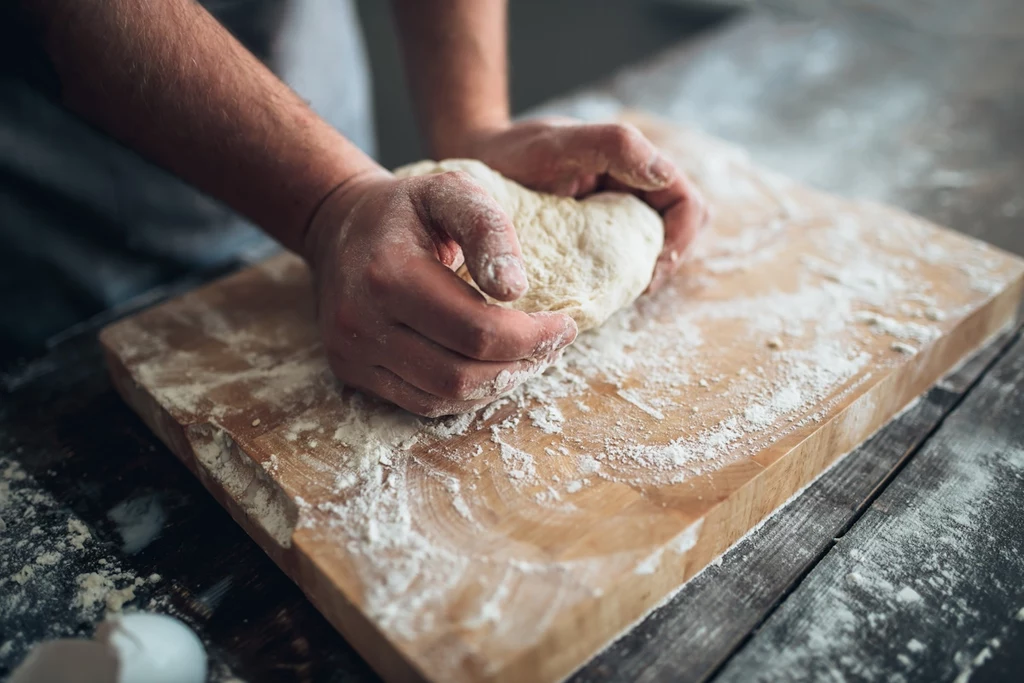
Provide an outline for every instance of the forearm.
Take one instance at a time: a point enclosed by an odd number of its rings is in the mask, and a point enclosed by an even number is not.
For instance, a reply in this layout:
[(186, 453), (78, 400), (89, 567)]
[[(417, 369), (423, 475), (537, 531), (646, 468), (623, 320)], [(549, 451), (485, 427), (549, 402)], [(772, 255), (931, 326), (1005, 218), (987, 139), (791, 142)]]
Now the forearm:
[(60, 81), (62, 102), (94, 125), (253, 220), (289, 248), (301, 251), (304, 231), (315, 208), (329, 192), (354, 174), (378, 167), (327, 124), (192, 0), (25, 0), (21, 5), (38, 27), (44, 45)]
[(435, 157), (459, 156), (461, 148), (460, 142), (466, 132), (504, 126), (509, 120), (507, 61), (506, 0), (394, 0), (395, 13), (402, 43), (406, 72), (416, 104), (422, 131)]

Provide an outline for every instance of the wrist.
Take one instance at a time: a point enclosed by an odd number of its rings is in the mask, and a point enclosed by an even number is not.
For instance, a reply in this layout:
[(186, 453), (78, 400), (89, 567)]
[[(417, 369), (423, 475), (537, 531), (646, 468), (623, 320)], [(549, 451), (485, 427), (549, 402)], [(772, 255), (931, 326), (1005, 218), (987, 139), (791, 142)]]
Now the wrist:
[(481, 143), (511, 127), (512, 123), (507, 111), (498, 110), (487, 115), (477, 115), (468, 120), (454, 125), (450, 123), (444, 126), (438, 126), (431, 132), (431, 153), (435, 159), (460, 158), (476, 158)]
[(389, 180), (394, 176), (382, 167), (373, 164), (351, 174), (327, 191), (318, 201), (305, 225), (302, 237), (300, 254), (311, 269), (315, 270), (319, 260), (319, 255), (325, 251), (330, 233), (329, 226), (341, 226), (359, 203), (367, 186), (382, 180)]

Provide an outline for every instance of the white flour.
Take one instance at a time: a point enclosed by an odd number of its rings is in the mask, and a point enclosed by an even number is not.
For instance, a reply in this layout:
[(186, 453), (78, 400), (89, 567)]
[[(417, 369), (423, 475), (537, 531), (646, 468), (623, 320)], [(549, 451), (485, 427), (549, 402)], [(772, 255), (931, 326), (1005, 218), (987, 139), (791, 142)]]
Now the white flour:
[[(364, 607), (386, 629), (404, 640), (432, 630), (477, 563), (501, 562), (533, 575), (577, 577), (572, 581), (556, 580), (562, 607), (601, 591), (585, 578), (623, 562), (640, 575), (655, 571), (667, 550), (685, 554), (699, 531), (631, 559), (595, 559), (592, 564), (525, 561), (517, 565), (503, 553), (492, 558), (466, 554), (462, 546), (438, 534), (445, 526), (418, 518), (427, 509), (406, 486), (411, 469), (440, 467), (427, 457), (412, 459), (406, 445), (415, 440), (449, 467), (462, 470), (461, 485), (444, 487), (458, 518), (473, 529), (483, 547), (493, 530), (483, 523), (469, 487), (501, 476), (509, 490), (529, 491), (538, 515), (572, 515), (595, 477), (639, 487), (678, 483), (716, 469), (793, 431), (823, 420), (848, 392), (872, 379), (866, 368), (880, 353), (885, 362), (900, 363), (899, 343), (925, 346), (942, 334), (938, 325), (954, 307), (938, 293), (915, 289), (922, 261), (913, 245), (921, 228), (913, 221), (887, 222), (884, 244), (905, 247), (898, 257), (865, 245), (865, 222), (848, 213), (837, 218), (838, 237), (815, 234), (828, 257), (795, 267), (790, 289), (767, 289), (724, 301), (700, 300), (680, 309), (677, 295), (648, 297), (575, 343), (551, 369), (480, 412), (431, 422), (396, 413), (368, 430), (369, 413), (348, 414), (334, 438), (353, 447), (350, 467), (338, 475), (336, 499), (318, 505), (319, 518), (307, 525), (328, 535), (336, 528), (365, 583)], [(765, 351), (730, 377), (707, 373), (708, 355), (720, 352), (705, 345), (707, 322), (734, 328), (739, 349), (755, 345)], [(480, 601), (462, 626), (511, 633), (515, 622), (524, 627), (506, 580)], [(707, 278), (743, 270), (762, 260), (765, 243), (751, 237), (756, 226), (723, 243), (728, 258), (704, 242), (697, 253), (716, 264)], [(474, 463), (483, 451), (450, 445), (483, 429), (499, 456), (500, 470), (483, 473)], [(595, 385), (610, 385), (622, 405), (613, 430), (593, 411)], [(551, 438), (543, 454), (520, 448), (522, 433), (533, 429)], [(679, 436), (664, 443), (642, 425), (671, 419)], [(722, 396), (742, 409), (729, 415), (718, 412)], [(929, 246), (929, 262), (952, 258)], [(546, 464), (551, 459), (562, 463), (565, 481)], [(600, 443), (577, 434), (608, 433)], [(956, 258), (974, 261), (974, 254), (958, 254)], [(538, 621), (531, 632), (539, 633), (545, 621)]]
[[(262, 355), (256, 339), (232, 339), (232, 324), (204, 311), (196, 322), (205, 328), (208, 313), (218, 340), (227, 348), (244, 347), (247, 366), (229, 372), (208, 370), (188, 354), (158, 353), (136, 371), (167, 408), (216, 425), (193, 429), (194, 447), (201, 463), (280, 544), (287, 545), (295, 528), (343, 554), (359, 587), (360, 605), (389, 635), (403, 641), (444, 636), (455, 608), (461, 628), (483, 630), (490, 648), (514, 648), (540, 636), (558, 614), (603, 592), (611, 576), (653, 573), (671, 558), (676, 563), (699, 539), (700, 527), (669, 532), (659, 543), (630, 547), (631, 534), (614, 535), (619, 518), (610, 515), (608, 546), (576, 558), (564, 540), (553, 557), (540, 539), (517, 539), (511, 529), (560, 529), (569, 542), (591, 530), (594, 507), (608, 491), (656, 492), (717, 471), (794, 433), (806, 434), (832, 416), (852, 393), (878, 379), (876, 374), (923, 351), (973, 305), (1005, 279), (993, 251), (975, 244), (940, 239), (920, 221), (879, 207), (821, 200), (779, 176), (754, 170), (741, 152), (695, 133), (688, 139), (691, 174), (723, 212), (719, 233), (700, 238), (687, 269), (668, 291), (646, 297), (579, 339), (550, 368), (477, 413), (427, 421), (337, 388), (315, 346), (316, 330), (303, 318), (281, 322), (291, 335), (281, 348), (302, 348), (278, 366), (273, 343)], [(282, 445), (260, 468), (241, 461), (222, 425), (235, 424), (235, 438), (276, 429)], [(249, 395), (264, 399), (269, 410), (295, 416), (276, 426), (270, 416), (252, 416)], [(448, 649), (429, 653), (454, 667), (471, 653)], [(290, 498), (279, 492), (281, 481), (303, 489), (303, 498)], [(310, 481), (295, 482), (293, 470), (300, 463)], [(489, 663), (501, 667), (501, 655), (492, 649)], [(600, 547), (605, 539), (590, 535), (586, 543)], [(449, 637), (467, 648), (474, 638)], [(156, 338), (147, 348), (159, 350), (164, 341)], [(771, 278), (750, 277), (762, 268)]]
[[(161, 581), (160, 575), (141, 577), (120, 565), (116, 559), (97, 546), (87, 526), (51, 495), (36, 485), (17, 461), (9, 456), (0, 456), (0, 518), (6, 520), (0, 530), (0, 624), (24, 624), (37, 622), (37, 614), (57, 610), (74, 612), (82, 623), (98, 622), (107, 614), (139, 607), (138, 599), (151, 591), (145, 588)], [(38, 640), (77, 635), (66, 619), (35, 632), (9, 630), (0, 635), (0, 657), (19, 652), (23, 655), (32, 644)], [(81, 566), (82, 556), (92, 559), (92, 572), (68, 576), (68, 565)], [(160, 603), (150, 601), (146, 608), (163, 607)], [(54, 525), (52, 520), (66, 518), (66, 523)], [(45, 526), (36, 521), (44, 518), (49, 520)], [(46, 531), (58, 527), (58, 532)]]

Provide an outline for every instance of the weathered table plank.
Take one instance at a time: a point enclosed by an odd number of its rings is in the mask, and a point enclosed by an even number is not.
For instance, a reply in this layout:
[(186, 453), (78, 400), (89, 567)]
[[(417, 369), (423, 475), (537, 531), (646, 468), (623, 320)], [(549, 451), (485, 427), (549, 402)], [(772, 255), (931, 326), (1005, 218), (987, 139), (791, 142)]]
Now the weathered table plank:
[[(879, 31), (869, 17), (854, 24), (785, 24), (757, 17), (694, 46), (673, 50), (651, 63), (624, 73), (607, 87), (558, 103), (556, 111), (590, 113), (624, 105), (646, 108), (664, 116), (685, 118), (752, 149), (754, 157), (801, 179), (839, 192), (888, 201), (1024, 254), (1024, 136), (1021, 128), (1024, 46), (1017, 33), (998, 41), (951, 36)], [(65, 524), (70, 513), (88, 523), (96, 542), (87, 555), (66, 557), (58, 571), (62, 581), (93, 568), (98, 559), (123, 562), (142, 575), (161, 567), (166, 579), (144, 595), (161, 601), (196, 625), (212, 650), (220, 681), (229, 667), (247, 680), (344, 681), (373, 680), (361, 661), (114, 395), (100, 369), (91, 329), (82, 333), (12, 379), (21, 387), (11, 393), (0, 389), (0, 453), (21, 462), (35, 476), (32, 489), (69, 501), (40, 525)], [(772, 584), (776, 602), (787, 594), (801, 570), (767, 567), (758, 570), (727, 556), (721, 567), (710, 570), (668, 607), (634, 632), (637, 638), (617, 644), (620, 654), (656, 662), (647, 676), (681, 670), (690, 653), (674, 643), (672, 630), (709, 604), (684, 600), (690, 590), (714, 592), (713, 581), (738, 581), (741, 573), (758, 571), (758, 581)], [(159, 538), (136, 554), (126, 557), (108, 511), (119, 503), (153, 494), (156, 488), (168, 514)], [(0, 632), (0, 678), (23, 654), (27, 640), (91, 628), (63, 604), (38, 604), (38, 621), (25, 620)], [(644, 670), (636, 663), (603, 656), (580, 675), (604, 681), (610, 672)], [(989, 669), (1014, 672), (1011, 647), (1002, 647), (976, 674), (979, 681)], [(998, 3), (986, 2), (943, 4), (980, 17)], [(735, 634), (710, 644), (722, 659), (736, 646)], [(781, 522), (766, 524), (760, 532), (784, 543)], [(986, 25), (1006, 29), (1021, 26), (992, 13)], [(763, 603), (741, 617), (756, 623), (766, 614)], [(921, 433), (889, 448), (909, 450)], [(832, 535), (823, 533), (811, 546), (828, 547)], [(791, 551), (766, 541), (780, 559)], [(841, 486), (830, 509), (842, 511)], [(780, 515), (805, 505), (800, 498)], [(1020, 3), (997, 4), (1018, 12)], [(642, 638), (653, 631), (651, 647)], [(100, 415), (111, 425), (100, 429)]]
[(869, 680), (938, 681), (968, 675), (1004, 648), (1017, 649), (1024, 640), (1024, 484), (1024, 342), (1018, 339), (1004, 358), (992, 369), (863, 516), (812, 571), (793, 594), (722, 671), (715, 681)]
[[(695, 45), (681, 47), (619, 76), (609, 87), (581, 93), (555, 107), (567, 113), (600, 118), (622, 106), (639, 106), (669, 117), (692, 120), (711, 131), (744, 144), (754, 157), (805, 181), (845, 193), (894, 203), (1024, 254), (1024, 232), (1019, 228), (1024, 206), (1019, 180), (1024, 174), (1024, 136), (1018, 135), (1023, 88), (1008, 75), (1024, 67), (1024, 41), (995, 46), (968, 33), (966, 38), (872, 29), (871, 17), (830, 15), (830, 23), (787, 22), (756, 15), (745, 17)], [(618, 678), (701, 680), (712, 673), (787, 593), (866, 503), (958, 399), (981, 370), (968, 364), (901, 419), (835, 468), (722, 561), (723, 565), (700, 576), (670, 603), (577, 674), (579, 680), (614, 680)], [(988, 10), (1019, 15), (1021, 6), (979, 2), (961, 11), (979, 16)], [(997, 53), (998, 69), (989, 67)]]
[(1016, 336), (1008, 330), (876, 435), (829, 470), (722, 557), (718, 566), (711, 566), (689, 583), (669, 602), (623, 638), (612, 645), (573, 678), (577, 683), (622, 680), (647, 681), (701, 681), (717, 668), (773, 608), (789, 587), (798, 582), (832, 546), (834, 537), (839, 536), (913, 451), (921, 444)]
[[(210, 650), (214, 681), (243, 680), (322, 681), (337, 683), (377, 680), (373, 672), (125, 404), (111, 387), (93, 328), (59, 345), (46, 356), (0, 377), (0, 539), (0, 681), (25, 655), (30, 644), (48, 638), (89, 635), (104, 614), (106, 597), (131, 586), (136, 599), (127, 601), (126, 608), (149, 608), (177, 615), (196, 629)], [(79, 577), (98, 573), (111, 579), (111, 587), (98, 586), (96, 603), (82, 604)], [(133, 587), (132, 579), (148, 577), (159, 572), (161, 580)], [(147, 510), (120, 519), (115, 511), (142, 507)], [(71, 520), (84, 524), (86, 535), (68, 531)], [(19, 581), (7, 582), (27, 565), (32, 570)], [(130, 547), (122, 536), (126, 532), (132, 540)]]

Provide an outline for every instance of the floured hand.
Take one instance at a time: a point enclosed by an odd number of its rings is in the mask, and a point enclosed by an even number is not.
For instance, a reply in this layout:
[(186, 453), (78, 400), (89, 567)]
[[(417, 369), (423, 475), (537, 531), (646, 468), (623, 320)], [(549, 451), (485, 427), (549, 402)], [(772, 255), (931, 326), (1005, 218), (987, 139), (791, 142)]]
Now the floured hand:
[(526, 313), (487, 304), (483, 296), (452, 272), (464, 263), (481, 290), (495, 299), (508, 302), (524, 294), (528, 286), (514, 227), (502, 209), (465, 173), (449, 173), (401, 180), (384, 171), (371, 171), (350, 180), (327, 197), (313, 218), (305, 242), (305, 255), (314, 273), (320, 328), (331, 369), (339, 379), (423, 416), (437, 416), (469, 411), (481, 407), (546, 368), (576, 336), (577, 328), (571, 317), (556, 313)]
[(709, 218), (709, 209), (701, 193), (685, 175), (633, 126), (626, 124), (588, 124), (565, 118), (547, 118), (524, 121), (499, 128), (470, 132), (444, 150), (444, 156), (477, 158), (505, 176), (531, 189), (567, 196), (581, 197), (599, 190), (631, 191), (656, 210), (664, 218), (665, 242), (650, 287), (656, 290), (681, 264), (682, 255)]

